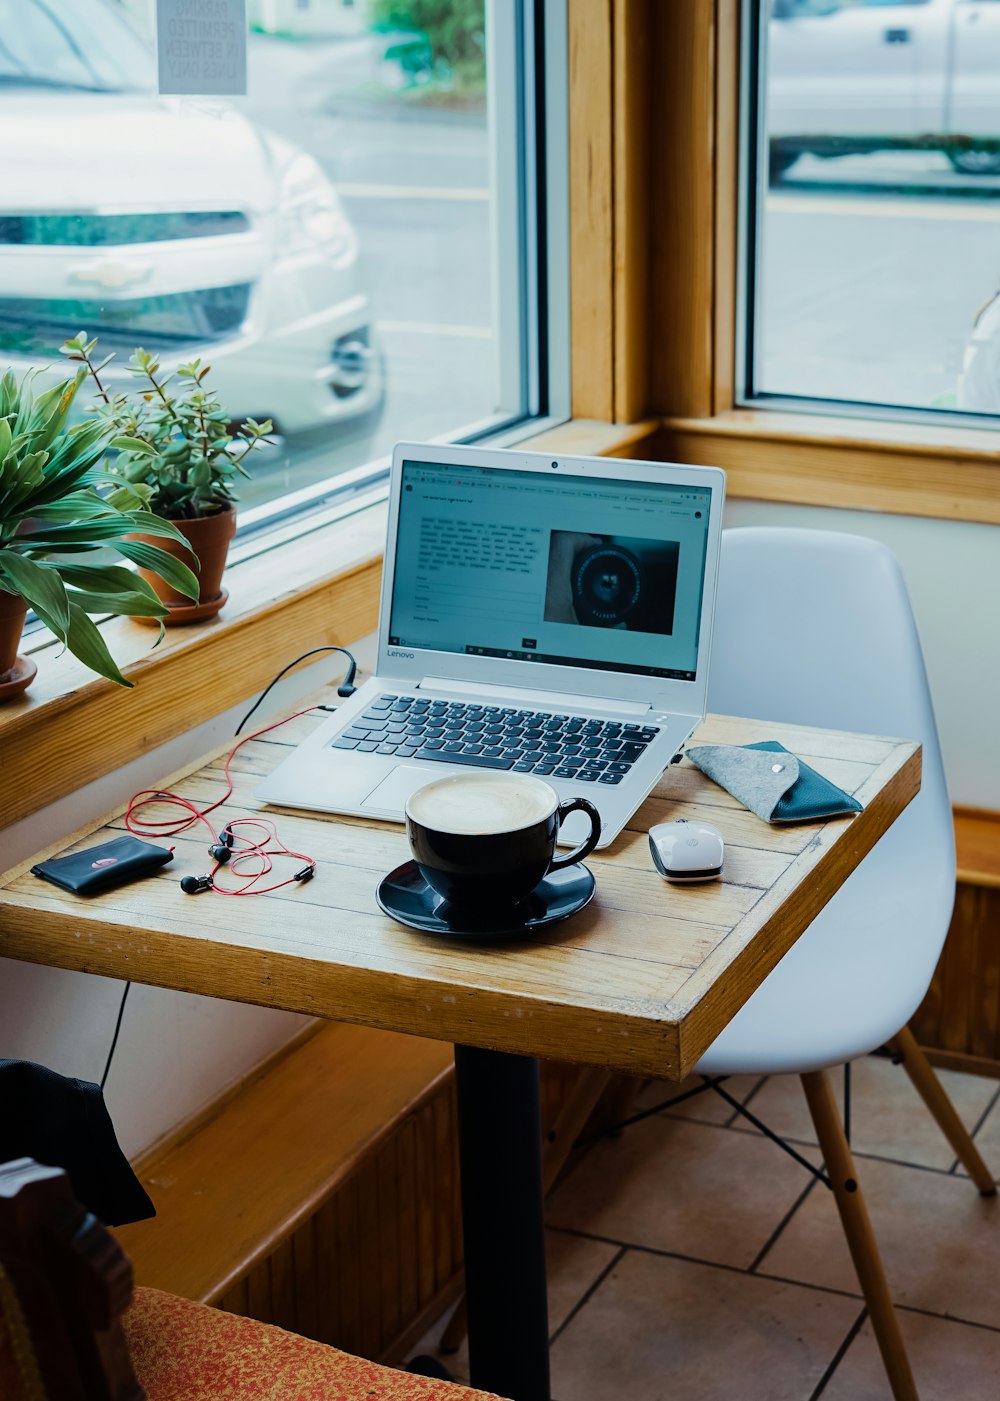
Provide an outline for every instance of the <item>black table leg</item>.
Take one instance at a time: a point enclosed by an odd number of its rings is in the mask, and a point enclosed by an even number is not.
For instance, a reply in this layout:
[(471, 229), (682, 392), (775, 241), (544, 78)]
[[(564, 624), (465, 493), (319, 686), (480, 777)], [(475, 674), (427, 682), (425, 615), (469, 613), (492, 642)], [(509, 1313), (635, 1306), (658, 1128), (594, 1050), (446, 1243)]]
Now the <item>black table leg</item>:
[(532, 1058), (456, 1045), (455, 1051), (471, 1379), (473, 1386), (515, 1401), (550, 1401), (545, 1253), (540, 1146), (538, 1061)]

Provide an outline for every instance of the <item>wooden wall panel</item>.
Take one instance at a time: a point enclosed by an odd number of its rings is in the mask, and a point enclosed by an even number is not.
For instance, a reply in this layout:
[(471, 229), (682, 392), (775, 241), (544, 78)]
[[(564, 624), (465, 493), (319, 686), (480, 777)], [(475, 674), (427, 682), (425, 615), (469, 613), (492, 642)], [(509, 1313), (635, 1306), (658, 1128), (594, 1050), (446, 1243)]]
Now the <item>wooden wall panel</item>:
[[(443, 1081), (429, 1100), (401, 1122), (356, 1168), (327, 1201), (244, 1277), (211, 1302), (228, 1311), (248, 1315), (364, 1356), (395, 1362), (460, 1292), (463, 1258), (454, 1076)], [(547, 1062), (542, 1075), (542, 1121), (551, 1122), (580, 1069)]]
[(949, 934), (927, 996), (910, 1025), (916, 1037), (938, 1064), (1000, 1076), (1000, 888), (959, 882)]

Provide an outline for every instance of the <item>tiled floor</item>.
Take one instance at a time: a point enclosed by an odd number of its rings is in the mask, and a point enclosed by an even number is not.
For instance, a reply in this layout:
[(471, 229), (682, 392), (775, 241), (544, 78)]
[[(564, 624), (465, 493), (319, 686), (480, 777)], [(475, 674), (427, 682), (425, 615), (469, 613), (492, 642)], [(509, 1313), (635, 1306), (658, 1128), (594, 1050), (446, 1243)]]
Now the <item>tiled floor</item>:
[[(552, 1395), (564, 1401), (819, 1401), (891, 1401), (830, 1192), (710, 1091), (595, 1144), (580, 1156), (548, 1202)], [(1000, 1198), (982, 1199), (956, 1166), (954, 1157), (901, 1070), (882, 1057), (856, 1062), (852, 1078), (852, 1143), (922, 1401), (995, 1401), (1000, 1395)], [(814, 1163), (820, 1160), (800, 1085), (794, 1077), (742, 1078), (727, 1081), (727, 1088)], [(943, 1082), (992, 1169), (1000, 1175), (1000, 1083), (971, 1076), (942, 1072)], [(669, 1096), (671, 1088), (655, 1085), (644, 1089), (638, 1106), (651, 1107)], [(463, 1380), (468, 1368), (465, 1348), (444, 1362)], [(424, 1341), (420, 1350), (433, 1352), (440, 1325)]]

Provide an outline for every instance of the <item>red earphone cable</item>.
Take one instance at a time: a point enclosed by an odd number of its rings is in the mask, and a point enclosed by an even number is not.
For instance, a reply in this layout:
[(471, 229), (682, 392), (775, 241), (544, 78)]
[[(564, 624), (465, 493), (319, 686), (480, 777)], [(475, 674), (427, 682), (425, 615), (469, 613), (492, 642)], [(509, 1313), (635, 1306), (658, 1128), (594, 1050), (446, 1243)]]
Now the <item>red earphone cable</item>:
[[(141, 790), (130, 798), (124, 817), (126, 829), (136, 836), (177, 836), (198, 822), (204, 823), (211, 835), (213, 845), (219, 845), (219, 837), (208, 815), (222, 806), (232, 795), (234, 787), (229, 767), (238, 751), (246, 744), (300, 716), (308, 714), (321, 707), (310, 706), (272, 723), (242, 738), (229, 753), (224, 765), (225, 791), (218, 799), (203, 808), (179, 794), (166, 790)], [(236, 896), (266, 893), (308, 878), (300, 874), (268, 886), (256, 886), (256, 882), (273, 870), (272, 856), (286, 856), (302, 860), (311, 871), (317, 864), (311, 856), (287, 848), (278, 836), (273, 822), (268, 818), (237, 818), (226, 824), (226, 830), (245, 844), (245, 849), (234, 853), (228, 865), (234, 874), (246, 881), (241, 889), (229, 889), (215, 884), (215, 877), (225, 864), (217, 861), (211, 873), (212, 887), (221, 894)], [(160, 820), (138, 816), (145, 807), (161, 806), (181, 808), (188, 816)], [(261, 842), (255, 842), (235, 830), (241, 826), (257, 827), (266, 834)], [(237, 866), (255, 858), (261, 865), (255, 873), (240, 877)]]

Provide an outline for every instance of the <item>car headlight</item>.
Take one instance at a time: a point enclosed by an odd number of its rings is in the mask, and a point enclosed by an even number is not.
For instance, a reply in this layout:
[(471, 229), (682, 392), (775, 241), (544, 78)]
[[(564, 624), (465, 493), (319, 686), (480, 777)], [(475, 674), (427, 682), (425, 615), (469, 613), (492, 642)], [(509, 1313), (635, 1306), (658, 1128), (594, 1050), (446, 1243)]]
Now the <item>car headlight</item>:
[(356, 235), (332, 186), (312, 156), (299, 154), (293, 162), (284, 178), (279, 211), (282, 248), (288, 251), (319, 251), (334, 262), (345, 264), (354, 257), (356, 249)]

